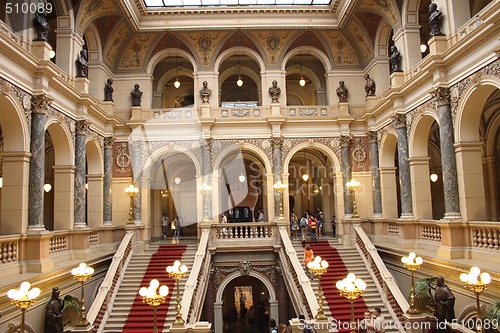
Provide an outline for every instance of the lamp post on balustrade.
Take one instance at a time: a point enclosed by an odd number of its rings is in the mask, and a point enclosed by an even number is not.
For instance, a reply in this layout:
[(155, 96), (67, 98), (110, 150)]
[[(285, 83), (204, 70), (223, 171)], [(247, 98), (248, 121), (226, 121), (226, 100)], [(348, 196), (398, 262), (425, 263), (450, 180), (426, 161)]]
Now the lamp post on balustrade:
[(362, 296), (366, 287), (366, 283), (361, 279), (356, 277), (354, 273), (349, 273), (345, 279), (337, 281), (336, 286), (340, 293), (340, 295), (346, 298), (350, 301), (351, 309), (351, 333), (356, 333), (356, 324), (354, 316), (354, 303), (356, 299)]
[(84, 285), (87, 280), (91, 278), (92, 274), (94, 273), (94, 269), (92, 267), (88, 267), (85, 263), (81, 263), (78, 267), (72, 269), (71, 272), (75, 280), (79, 281), (81, 284), (81, 302), (82, 304), (80, 313), (80, 317), (79, 321), (77, 325), (79, 327), (85, 327), (89, 325), (89, 323), (86, 318), (85, 307), (84, 289)]
[(491, 277), (489, 273), (485, 272), (481, 273), (479, 267), (471, 267), (469, 273), (462, 273), (460, 276), (460, 280), (464, 283), (464, 287), (471, 291), (475, 293), (476, 298), (477, 318), (477, 333), (483, 333), (483, 315), (480, 306), (480, 301), (479, 297), (482, 292), (487, 289), (487, 285), (491, 283)]
[(180, 290), (179, 281), (186, 275), (187, 271), (187, 265), (182, 265), (180, 261), (176, 260), (172, 266), (167, 266), (166, 270), (170, 278), (175, 279), (176, 285), (176, 312), (177, 310), (176, 318), (173, 325), (183, 325), (185, 322), (181, 314), (181, 307), (180, 300), (181, 302), (180, 294)]
[(311, 273), (318, 277), (318, 311), (315, 317), (315, 319), (319, 321), (322, 320), (328, 320), (324, 313), (323, 308), (323, 294), (321, 286), (321, 276), (326, 273), (329, 265), (327, 261), (322, 259), (320, 256), (316, 256), (315, 259), (307, 264), (307, 267)]
[(279, 181), (273, 185), (273, 187), (275, 190), (275, 191), (279, 193), (279, 220), (285, 220), (285, 218), (283, 212), (283, 192), (286, 188), (288, 186), (280, 181)]
[[(154, 318), (154, 326), (153, 333), (158, 333), (157, 322), (157, 307), (165, 302), (167, 296), (169, 291), (168, 287), (164, 285), (160, 286), (159, 280), (153, 279), (150, 283), (149, 287), (141, 287), (139, 290), (139, 294), (142, 298), (143, 301), (153, 308)], [(159, 286), (158, 293), (156, 292)]]
[(203, 209), (204, 213), (203, 222), (210, 222), (209, 216), (208, 215), (207, 196), (211, 191), (212, 190), (212, 186), (208, 185), (207, 183), (203, 182), (203, 184), (198, 187), (199, 191), (202, 193), (203, 197)]
[(12, 304), (21, 309), (21, 315), (20, 332), (25, 333), (25, 313), (28, 307), (29, 307), (36, 302), (36, 298), (40, 295), (41, 291), (39, 288), (35, 288), (31, 289), (31, 284), (28, 281), (22, 282), (19, 289), (11, 289), (7, 292), (7, 296)]
[(411, 288), (410, 303), (410, 307), (407, 311), (408, 314), (419, 314), (419, 312), (415, 305), (415, 293), (414, 276), (414, 272), (419, 269), (423, 262), (423, 260), (421, 257), (417, 257), (414, 252), (410, 252), (408, 257), (402, 257), (401, 260), (403, 264), (405, 269), (408, 269), (411, 273)]
[(352, 217), (355, 218), (359, 218), (359, 216), (357, 212), (357, 208), (356, 204), (355, 195), (356, 187), (357, 189), (360, 185), (359, 181), (354, 180), (356, 179), (352, 179), (346, 183), (346, 186), (351, 190), (352, 196), (352, 209), (353, 209), (352, 213)]
[(139, 190), (137, 187), (132, 184), (130, 184), (125, 190), (125, 191), (130, 197), (130, 202), (129, 217), (128, 224), (133, 224), (133, 211), (134, 197), (138, 195), (139, 191)]

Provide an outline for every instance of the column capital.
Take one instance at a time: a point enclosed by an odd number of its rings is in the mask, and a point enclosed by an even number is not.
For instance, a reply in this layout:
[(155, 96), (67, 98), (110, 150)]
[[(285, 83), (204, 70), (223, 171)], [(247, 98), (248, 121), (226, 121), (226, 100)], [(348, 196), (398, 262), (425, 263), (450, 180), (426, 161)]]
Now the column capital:
[(378, 143), (378, 132), (376, 131), (369, 131), (368, 133), (367, 131), (367, 136), (370, 143)]
[(404, 114), (396, 114), (392, 116), (394, 129), (395, 127), (396, 129), (400, 128), (405, 128), (406, 126), (406, 115)]
[(50, 106), (51, 101), (47, 95), (45, 94), (36, 94), (38, 95), (33, 95), (31, 99), (31, 109), (32, 113), (36, 113), (40, 114), (47, 115), (49, 106)]
[(115, 141), (113, 137), (105, 137), (104, 140), (104, 149), (112, 149), (113, 145)]
[(437, 106), (450, 105), (450, 98), (451, 94), (450, 93), (450, 89), (446, 87), (438, 87), (433, 91), (431, 93), (436, 99)]
[(276, 148), (281, 148), (283, 142), (283, 138), (281, 137), (272, 137), (271, 140), (271, 142), (273, 149)]
[(352, 136), (350, 135), (341, 135), (339, 139), (339, 140), (341, 147), (349, 147), (350, 144), (352, 140)]
[(89, 123), (85, 120), (77, 120), (75, 123), (76, 134), (84, 135), (88, 134), (89, 128)]

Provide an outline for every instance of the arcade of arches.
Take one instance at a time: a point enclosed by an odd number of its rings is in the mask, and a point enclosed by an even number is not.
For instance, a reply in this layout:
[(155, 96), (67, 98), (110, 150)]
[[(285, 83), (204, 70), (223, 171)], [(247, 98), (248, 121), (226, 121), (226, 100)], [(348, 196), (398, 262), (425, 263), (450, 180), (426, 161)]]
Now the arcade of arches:
[[(40, 15), (0, 12), (0, 268), (0, 286), (6, 290), (23, 278), (41, 282), (45, 293), (57, 284), (70, 293), (79, 287), (64, 270), (83, 259), (96, 265), (96, 274), (89, 284), (88, 301), (90, 305), (123, 238), (133, 232), (131, 243), (137, 252), (174, 235), (176, 217), (181, 222), (183, 238), (198, 242), (204, 237), (204, 226), (211, 226), (206, 248), (215, 259), (207, 273), (244, 262), (247, 254), (255, 265), (280, 266), (281, 237), (266, 230), (288, 226), (292, 211), (298, 216), (322, 211), (324, 237), (335, 237), (344, 246), (353, 246), (353, 226), (359, 223), (402, 289), (409, 286), (409, 276), (397, 258), (408, 251), (420, 251), (429, 265), (418, 272), (419, 277), (431, 277), (442, 270), (454, 292), (460, 294), (458, 314), (475, 302), (458, 281), (452, 281), (459, 270), (474, 265), (492, 271), (493, 285), (482, 297), (490, 304), (500, 292), (500, 87), (499, 32), (500, 2), (484, 0), (434, 1), (442, 15), (437, 26), (429, 17), (430, 0), (389, 0), (333, 1), (328, 5), (148, 7), (144, 0), (39, 0), (40, 4), (52, 8), (43, 17), (50, 28), (39, 26)], [(223, 317), (245, 292), (249, 305), (267, 307), (268, 312), (281, 318), (297, 314), (288, 295), (264, 273), (252, 277), (233, 270), (220, 279), (221, 286), (209, 285), (203, 309), (195, 314), (221, 326)], [(233, 241), (219, 247), (217, 238), (228, 231), (218, 226), (225, 214), (229, 223), (260, 223), (257, 230), (247, 225), (241, 229), (274, 239), (259, 257), (252, 243)], [(0, 309), (10, 309), (0, 319), (0, 332), (16, 316), (5, 297), (0, 302)], [(36, 307), (30, 316), (35, 332), (42, 307)], [(162, 214), (166, 213), (171, 223), (163, 230)], [(360, 183), (354, 190), (346, 185), (352, 178)], [(278, 280), (286, 273), (273, 268)], [(124, 191), (134, 185), (137, 193)]]

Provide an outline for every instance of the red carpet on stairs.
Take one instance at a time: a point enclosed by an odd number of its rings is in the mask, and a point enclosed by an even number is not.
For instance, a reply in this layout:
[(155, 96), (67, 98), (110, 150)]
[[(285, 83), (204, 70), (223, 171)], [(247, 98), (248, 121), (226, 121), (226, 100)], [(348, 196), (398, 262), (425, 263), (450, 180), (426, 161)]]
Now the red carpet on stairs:
[[(338, 326), (339, 332), (344, 333), (350, 331), (349, 324), (351, 317), (351, 309), (349, 300), (340, 295), (336, 286), (336, 282), (345, 278), (349, 272), (346, 268), (337, 250), (329, 245), (327, 241), (322, 240), (309, 243), (313, 251), (315, 256), (320, 256), (330, 264), (326, 273), (321, 276), (321, 284), (324, 295), (324, 301), (326, 300), (333, 317)], [(368, 310), (363, 298), (358, 298), (354, 304), (354, 313), (356, 323), (362, 320), (364, 312)]]
[[(165, 267), (173, 265), (175, 260), (181, 260), (186, 248), (185, 245), (174, 244), (172, 245), (164, 245), (160, 246), (157, 252), (152, 256), (140, 286), (148, 287), (151, 280), (156, 278), (160, 283), (160, 285), (167, 285), (170, 290), (165, 303), (157, 308), (157, 315), (158, 331), (161, 332), (164, 325), (169, 303), (171, 299), (175, 302), (175, 292), (174, 279), (168, 277)], [(136, 296), (125, 324), (121, 333), (149, 333), (153, 332), (153, 308), (143, 302), (141, 297), (138, 292), (138, 287)]]

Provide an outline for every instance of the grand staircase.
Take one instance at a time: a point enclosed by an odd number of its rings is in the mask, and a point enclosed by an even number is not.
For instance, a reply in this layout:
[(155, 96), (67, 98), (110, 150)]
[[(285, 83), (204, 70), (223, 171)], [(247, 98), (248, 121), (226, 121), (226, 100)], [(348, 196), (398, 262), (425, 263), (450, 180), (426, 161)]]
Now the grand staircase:
[[(362, 320), (364, 311), (372, 311), (376, 307), (381, 308), (384, 317), (387, 323), (393, 321), (383, 302), (373, 279), (364, 263), (361, 256), (355, 248), (345, 248), (339, 243), (337, 239), (325, 239), (316, 242), (311, 244), (315, 256), (319, 255), (329, 262), (328, 272), (322, 276), (321, 281), (322, 289), (325, 295), (324, 300), (323, 310), (325, 314), (329, 319), (333, 319), (340, 333), (346, 333), (350, 331), (348, 324), (351, 318), (350, 304), (347, 299), (341, 297), (335, 285), (337, 281), (346, 277), (347, 273), (352, 273), (366, 282), (367, 287), (362, 298), (355, 301), (354, 307), (354, 311), (356, 323)], [(300, 241), (292, 241), (300, 261), (303, 257), (303, 249)], [(316, 296), (318, 292), (318, 281), (315, 277), (310, 281)], [(386, 329), (386, 333), (396, 333), (397, 329)], [(332, 246), (333, 250), (328, 247)]]
[[(106, 322), (103, 333), (152, 333), (153, 321), (153, 311), (151, 307), (141, 301), (138, 291), (141, 286), (149, 286), (149, 282), (154, 278), (158, 279), (160, 283), (168, 285), (169, 293), (166, 304), (158, 307), (158, 328), (161, 333), (163, 326), (167, 327), (175, 320), (176, 314), (175, 290), (173, 281), (166, 272), (166, 267), (172, 265), (175, 260), (179, 260), (188, 267), (188, 274), (191, 269), (197, 248), (196, 241), (183, 240), (182, 244), (166, 244), (156, 243), (142, 253), (137, 253), (133, 255), (126, 269), (124, 276), (110, 310), (110, 315)], [(184, 290), (184, 285), (188, 275), (180, 280), (180, 290)]]

